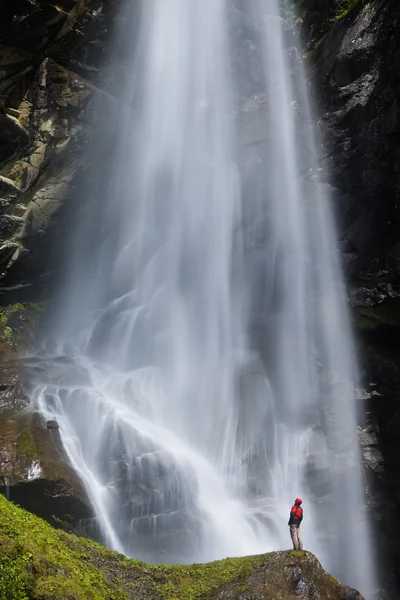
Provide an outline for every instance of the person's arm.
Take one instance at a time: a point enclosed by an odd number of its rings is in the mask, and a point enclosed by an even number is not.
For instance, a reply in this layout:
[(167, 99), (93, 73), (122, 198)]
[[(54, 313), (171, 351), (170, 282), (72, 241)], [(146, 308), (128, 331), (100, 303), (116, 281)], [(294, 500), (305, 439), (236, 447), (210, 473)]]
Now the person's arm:
[(290, 526), (291, 526), (293, 522), (293, 513), (291, 510), (289, 519), (288, 524)]

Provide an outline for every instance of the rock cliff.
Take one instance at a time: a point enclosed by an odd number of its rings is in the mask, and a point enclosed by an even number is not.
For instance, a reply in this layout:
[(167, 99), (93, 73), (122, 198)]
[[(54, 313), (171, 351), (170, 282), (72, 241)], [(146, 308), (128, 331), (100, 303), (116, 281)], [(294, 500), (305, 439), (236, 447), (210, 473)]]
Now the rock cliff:
[(364, 600), (357, 591), (342, 585), (322, 569), (316, 558), (307, 552), (279, 552), (247, 558), (229, 559), (208, 564), (188, 566), (151, 565), (128, 559), (97, 544), (51, 528), (47, 523), (10, 503), (0, 495), (0, 598), (7, 600), (156, 600), (270, 600), (294, 600), (300, 597), (306, 600)]
[(397, 341), (400, 324), (400, 271), (399, 264), (400, 232), (399, 193), (400, 171), (399, 148), (400, 116), (399, 110), (400, 94), (398, 69), (400, 52), (400, 5), (394, 0), (364, 0), (326, 3), (321, 0), (307, 0), (300, 4), (301, 20), (297, 25), (306, 41), (307, 53), (305, 58), (316, 93), (315, 103), (322, 118), (317, 125), (323, 143), (319, 158), (319, 181), (332, 183), (335, 189), (333, 195), (340, 232), (341, 247), (349, 297), (358, 342), (364, 389), (359, 395), (360, 407), (367, 420), (367, 427), (360, 434), (370, 495), (369, 503), (376, 520), (376, 527), (381, 539), (378, 553), (384, 565), (399, 579), (398, 523), (396, 517), (400, 500), (399, 444), (400, 406), (398, 401), (400, 376)]
[[(400, 580), (397, 512), (400, 508), (399, 432), (400, 420), (400, 371), (397, 338), (400, 321), (400, 220), (398, 208), (400, 158), (398, 147), (400, 130), (399, 113), (400, 8), (397, 0), (304, 0), (298, 5), (300, 19), (293, 25), (305, 40), (307, 65), (316, 94), (315, 100), (320, 118), (317, 125), (321, 139), (316, 184), (331, 184), (340, 232), (340, 242), (350, 302), (359, 345), (364, 389), (359, 392), (360, 409), (367, 417), (366, 427), (359, 430), (365, 463), (369, 502), (380, 536), (379, 553), (389, 575)], [(108, 39), (115, 19), (123, 19), (120, 0), (59, 0), (56, 5), (44, 0), (14, 0), (1, 9), (0, 32), (0, 297), (7, 316), (16, 300), (23, 302), (25, 311), (16, 311), (13, 318), (23, 318), (29, 302), (48, 292), (48, 283), (58, 273), (58, 250), (48, 261), (49, 243), (57, 236), (62, 249), (62, 222), (69, 210), (81, 210), (78, 185), (90, 159), (86, 150), (94, 131), (89, 119), (99, 94), (110, 96), (111, 113), (115, 108), (112, 79), (122, 75), (99, 70), (99, 65), (107, 63)], [(1, 353), (4, 366), (0, 374), (0, 419), (5, 432), (1, 445), (0, 489), (28, 508), (56, 522), (76, 527), (79, 520), (92, 515), (79, 483), (66, 465), (55, 429), (25, 413), (26, 399), (18, 381), (18, 359), (22, 352), (18, 341), (10, 356), (10, 334), (0, 317), (7, 351)], [(251, 112), (252, 118), (243, 124), (243, 143), (247, 148), (242, 172), (251, 163), (265, 133), (259, 127), (258, 115), (264, 110), (263, 97), (257, 96)], [(57, 500), (42, 508), (26, 502), (25, 488), (33, 499), (37, 493)], [(245, 88), (244, 97), (259, 91)], [(260, 227), (260, 245), (267, 233)], [(253, 174), (246, 185), (255, 185)], [(288, 35), (294, 47), (297, 40)]]

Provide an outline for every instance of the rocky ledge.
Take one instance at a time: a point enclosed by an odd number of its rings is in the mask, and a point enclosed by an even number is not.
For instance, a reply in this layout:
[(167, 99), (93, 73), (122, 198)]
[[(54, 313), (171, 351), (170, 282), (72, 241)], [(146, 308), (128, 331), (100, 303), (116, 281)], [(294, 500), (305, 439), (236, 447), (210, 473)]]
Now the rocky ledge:
[(259, 556), (224, 560), (208, 564), (186, 566), (150, 565), (134, 560), (130, 560), (95, 543), (54, 529), (41, 519), (26, 512), (0, 496), (0, 597), (13, 600), (161, 600), (293, 600), (301, 598), (305, 600), (363, 600), (362, 596), (355, 590), (342, 585), (322, 569), (317, 559), (309, 552), (276, 552)]

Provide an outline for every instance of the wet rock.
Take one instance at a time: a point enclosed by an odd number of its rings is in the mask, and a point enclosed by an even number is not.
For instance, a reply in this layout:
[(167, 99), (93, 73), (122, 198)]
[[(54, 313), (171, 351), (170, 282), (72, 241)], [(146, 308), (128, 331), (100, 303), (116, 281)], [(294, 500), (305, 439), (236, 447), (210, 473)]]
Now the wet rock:
[(380, 473), (384, 472), (384, 461), (383, 456), (381, 451), (377, 448), (365, 447), (367, 448), (363, 448), (362, 454), (364, 463), (366, 467), (372, 469), (375, 473)]
[(59, 430), (59, 426), (57, 422), (58, 421), (52, 420), (48, 420), (46, 424), (47, 429), (54, 430)]
[(1, 175), (0, 176), (0, 194), (4, 196), (16, 196), (20, 193), (20, 189), (15, 185), (14, 181), (8, 178)]
[(12, 4), (2, 8), (2, 17), (0, 25), (0, 38), (2, 45), (0, 52), (0, 100), (6, 95), (8, 107), (16, 108), (30, 84), (32, 75), (43, 60), (50, 56), (61, 57), (68, 53), (70, 60), (75, 55), (79, 56), (82, 51), (82, 37), (85, 37), (85, 44), (88, 45), (97, 39), (106, 37), (105, 16), (111, 19), (112, 11), (118, 2), (112, 0), (105, 2), (98, 0), (86, 0), (78, 1), (62, 0), (56, 4), (45, 2), (31, 2), (24, 0), (15, 0)]
[[(30, 142), (30, 138), (28, 133), (21, 125), (17, 117), (9, 114), (0, 114), (0, 163), (12, 158), (28, 146)], [(19, 116), (19, 112), (15, 113)]]
[(22, 384), (22, 361), (15, 360), (4, 364), (0, 369), (0, 425), (2, 434), (0, 441), (0, 492), (19, 505), (49, 521), (55, 526), (72, 530), (77, 527), (80, 519), (93, 517), (93, 513), (85, 492), (79, 479), (70, 466), (62, 444), (57, 424), (53, 421), (46, 423), (40, 415), (29, 410), (29, 400), (25, 395)]
[(379, 435), (377, 429), (370, 425), (359, 432), (360, 443), (362, 447), (366, 447), (370, 446), (371, 447), (375, 446), (378, 447), (380, 443)]
[[(19, 121), (28, 132), (30, 139), (30, 146), (26, 153), (20, 153), (19, 158), (8, 165), (9, 177), (0, 180), (0, 193), (19, 194), (18, 203), (6, 209), (9, 213), (11, 208), (16, 214), (4, 215), (0, 220), (0, 239), (6, 241), (8, 251), (15, 242), (19, 246), (15, 253), (3, 252), (3, 285), (7, 286), (8, 270), (15, 274), (15, 281), (21, 280), (22, 268), (26, 263), (26, 270), (33, 270), (34, 264), (39, 269), (43, 261), (41, 254), (46, 233), (52, 222), (54, 216), (67, 198), (70, 185), (79, 164), (77, 153), (82, 136), (86, 135), (84, 120), (86, 106), (90, 98), (92, 91), (91, 85), (50, 60), (46, 59), (41, 65), (25, 97), (19, 107)], [(7, 256), (10, 260), (4, 265)]]
[(12, 236), (15, 232), (19, 230), (24, 221), (21, 217), (19, 217), (12, 215), (2, 215), (0, 218), (0, 237), (4, 239)]
[(318, 126), (322, 141), (318, 167), (323, 178), (330, 181), (337, 190), (330, 198), (335, 207), (340, 234), (340, 247), (347, 280), (348, 298), (357, 335), (360, 360), (365, 381), (376, 384), (359, 397), (360, 405), (366, 414), (369, 427), (361, 431), (359, 437), (365, 466), (369, 505), (377, 523), (379, 550), (385, 570), (384, 583), (391, 581), (393, 573), (397, 572), (398, 588), (386, 593), (397, 598), (400, 585), (398, 531), (393, 527), (395, 506), (400, 507), (400, 479), (398, 475), (400, 445), (398, 439), (400, 382), (398, 340), (400, 321), (399, 199), (400, 163), (399, 142), (400, 120), (397, 68), (400, 54), (400, 5), (394, 0), (368, 0), (356, 2), (350, 11), (350, 3), (335, 1), (327, 3), (322, 0), (306, 0), (299, 5), (302, 22), (299, 26), (308, 44), (307, 61), (311, 79), (318, 92), (318, 107), (322, 118)]
[[(104, 88), (109, 86), (114, 94), (118, 88), (114, 81), (106, 82), (104, 71), (100, 82), (98, 67), (103, 57), (114, 22), (117, 18), (123, 23), (124, 16), (121, 12), (122, 0), (62, 0), (57, 4), (17, 0), (1, 10), (0, 31), (0, 213), (6, 215), (13, 228), (0, 227), (0, 264), (3, 290), (17, 287), (24, 278), (24, 286), (41, 282), (47, 273), (45, 264), (47, 232), (53, 224), (53, 217), (66, 199), (78, 166), (85, 162), (80, 156), (89, 137), (86, 112), (93, 93), (93, 81)], [(24, 218), (24, 222), (12, 221), (12, 217)], [(13, 243), (19, 246), (11, 253)], [(136, 10), (129, 5), (124, 10)]]

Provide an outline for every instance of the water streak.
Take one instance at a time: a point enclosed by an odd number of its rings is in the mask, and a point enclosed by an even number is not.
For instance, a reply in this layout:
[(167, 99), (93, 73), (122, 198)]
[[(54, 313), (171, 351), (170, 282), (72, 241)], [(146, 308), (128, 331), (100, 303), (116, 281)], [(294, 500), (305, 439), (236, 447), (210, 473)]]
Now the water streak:
[[(103, 153), (93, 150), (95, 168), (103, 185), (85, 199), (94, 210), (76, 220), (63, 288), (42, 349), (32, 367), (33, 400), (47, 418), (56, 418), (70, 461), (86, 485), (105, 543), (132, 556), (152, 561), (200, 561), (289, 547), (287, 513), (295, 496), (303, 495), (305, 508), (304, 534), (307, 548), (317, 553), (326, 568), (371, 596), (374, 584), (369, 534), (364, 512), (354, 393), (358, 370), (346, 312), (345, 297), (327, 188), (312, 181), (317, 152), (303, 74), (291, 77), (284, 31), (277, 0), (235, 0), (146, 0), (125, 6), (115, 50), (123, 43), (129, 69), (119, 83), (118, 141), (114, 143), (108, 175), (102, 178)], [(138, 35), (130, 35), (134, 22), (139, 22)]]

